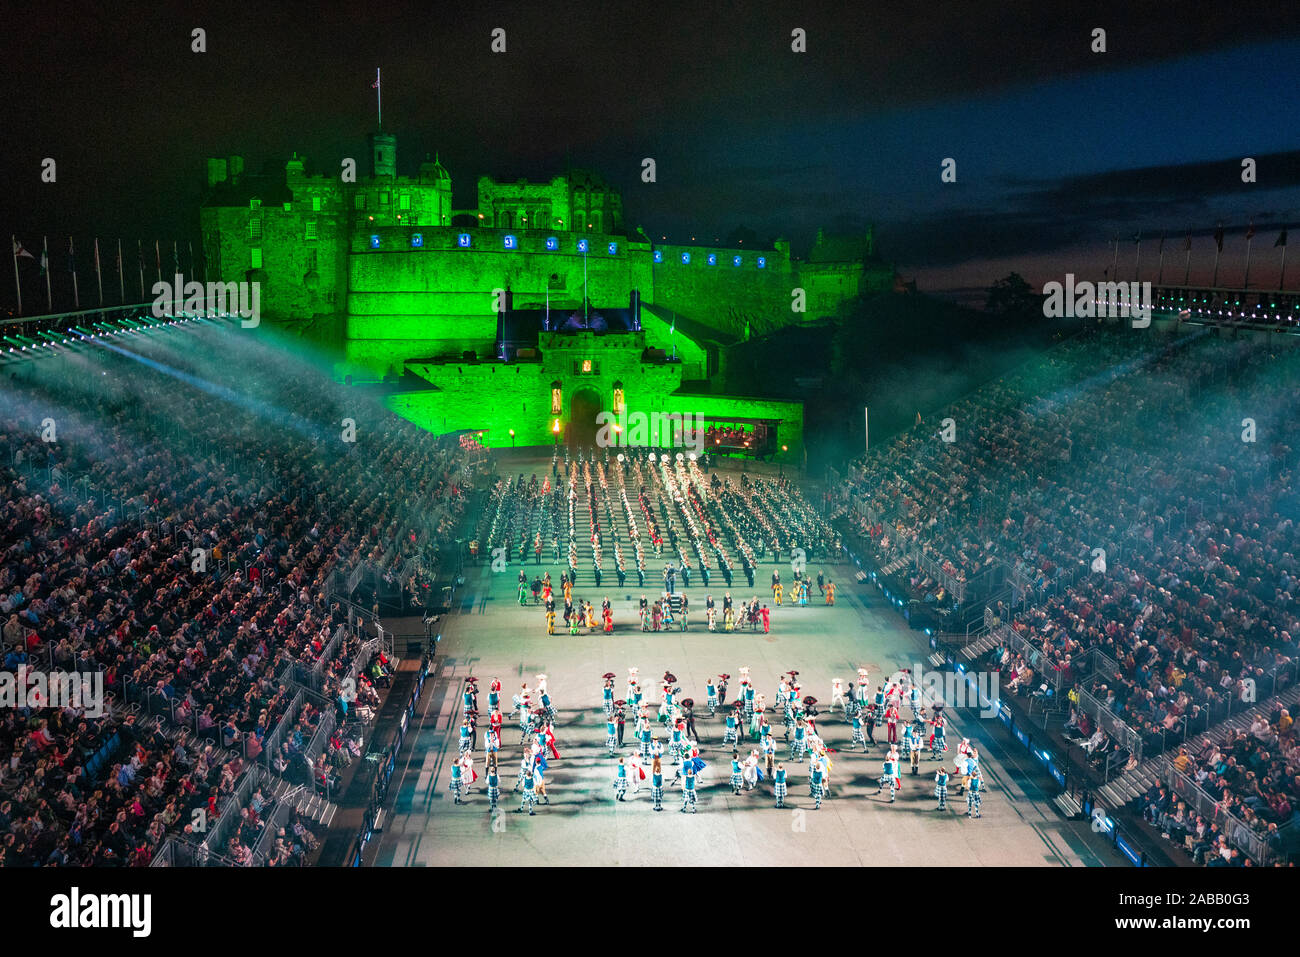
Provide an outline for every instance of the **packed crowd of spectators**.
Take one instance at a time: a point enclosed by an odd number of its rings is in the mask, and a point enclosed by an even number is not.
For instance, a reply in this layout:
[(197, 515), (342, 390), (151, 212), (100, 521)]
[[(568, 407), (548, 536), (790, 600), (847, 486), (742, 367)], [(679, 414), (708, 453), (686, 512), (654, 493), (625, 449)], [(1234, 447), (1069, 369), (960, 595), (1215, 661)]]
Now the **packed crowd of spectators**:
[[(918, 553), (971, 585), (971, 602), (1006, 599), (1003, 617), (1031, 646), (1044, 652), (1038, 670), (1050, 669), (1102, 701), (1142, 739), (1144, 756), (1215, 723), (1296, 680), (1300, 611), (1295, 452), (1300, 395), (1300, 358), (1255, 340), (1224, 340), (1203, 332), (1172, 341), (1124, 332), (1097, 331), (1067, 343), (942, 411), (931, 424), (920, 424), (853, 465), (835, 507), (836, 518), (883, 563)], [(1106, 729), (1088, 728), (1082, 739), (1107, 750)], [(1027, 694), (1025, 662), (1003, 660)], [(918, 589), (943, 587), (919, 571), (912, 576)]]
[[(36, 671), (100, 672), (111, 704), (98, 718), (87, 708), (8, 710), (0, 715), (0, 791), (11, 808), (0, 823), (0, 857), (8, 865), (49, 863), (144, 864), (169, 833), (201, 839), (190, 827), (194, 808), (220, 815), (246, 765), (262, 760), (262, 743), (294, 697), (286, 678), (291, 664), (320, 670), (325, 698), (335, 698), (359, 641), (330, 642), (348, 615), (330, 596), (332, 584), (364, 561), (382, 573), (407, 566), (409, 557), (452, 538), (472, 479), (462, 468), (464, 453), (340, 388), (309, 365), (226, 330), (204, 325), (132, 338), (119, 348), (92, 349), (19, 367), (0, 392), (0, 585), (6, 607), (4, 667), (22, 681), (34, 681)], [(163, 713), (168, 731), (140, 721), (125, 705), (144, 702)], [(55, 441), (41, 425), (45, 419), (56, 425)]]
[(1227, 832), (1243, 825), (1278, 858), (1286, 850), (1287, 837), (1300, 823), (1300, 739), (1289, 711), (1278, 706), (1268, 715), (1258, 715), (1249, 728), (1212, 737), (1196, 752), (1181, 746), (1173, 760), (1173, 768), (1214, 803), (1206, 815), (1189, 806), (1187, 785), (1180, 791), (1161, 780), (1138, 801), (1144, 818), (1160, 830), (1163, 836), (1186, 849), (1196, 863), (1212, 866), (1240, 866), (1249, 860), (1236, 845), (1242, 843), (1236, 833)]

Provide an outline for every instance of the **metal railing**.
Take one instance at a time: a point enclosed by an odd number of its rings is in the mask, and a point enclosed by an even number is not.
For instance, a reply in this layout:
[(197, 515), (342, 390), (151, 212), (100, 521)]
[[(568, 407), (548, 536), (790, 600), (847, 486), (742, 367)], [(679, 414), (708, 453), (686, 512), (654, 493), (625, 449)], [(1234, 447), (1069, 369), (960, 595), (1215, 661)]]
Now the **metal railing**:
[(1075, 687), (1076, 703), (1076, 708), (1092, 717), (1097, 727), (1101, 728), (1112, 740), (1113, 744), (1126, 750), (1140, 763), (1142, 759), (1144, 744), (1141, 735), (1101, 701), (1081, 687)]
[(1167, 785), (1196, 812), (1208, 820), (1218, 823), (1221, 832), (1231, 844), (1237, 847), (1258, 864), (1269, 864), (1275, 855), (1264, 836), (1256, 832), (1230, 812), (1222, 808), (1221, 804), (1189, 777), (1173, 767), (1172, 762), (1167, 762), (1164, 774)]

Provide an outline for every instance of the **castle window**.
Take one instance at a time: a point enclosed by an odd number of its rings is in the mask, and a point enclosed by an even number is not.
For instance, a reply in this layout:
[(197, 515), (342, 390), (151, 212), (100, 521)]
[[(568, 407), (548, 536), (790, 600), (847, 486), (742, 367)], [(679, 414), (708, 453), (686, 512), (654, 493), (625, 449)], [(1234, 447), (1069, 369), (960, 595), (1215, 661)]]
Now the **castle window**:
[(317, 221), (306, 221), (304, 239), (307, 241), (315, 241), (317, 238)]
[(292, 212), (292, 202), (286, 202), (282, 205), (285, 212)]
[(625, 410), (625, 405), (624, 388), (621, 381), (616, 381), (613, 385), (613, 412), (616, 414), (622, 414)]
[(402, 210), (409, 210), (411, 207), (411, 199), (410, 195), (406, 193), (399, 194), (399, 208)]
[(551, 412), (556, 415), (560, 414), (562, 410), (562, 386), (560, 380), (552, 381), (551, 388)]
[(252, 241), (260, 241), (262, 237), (262, 220), (260, 216), (253, 216), (249, 218), (248, 229), (248, 238)]
[(390, 201), (390, 194), (386, 191), (381, 191), (379, 195), (379, 201), (381, 206), (389, 205)]
[(312, 209), (315, 213), (321, 211), (322, 207), (322, 201), (320, 196), (312, 196)]
[(357, 193), (355, 196), (354, 205), (356, 210), (366, 210), (366, 197), (364, 193)]
[(259, 247), (252, 247), (250, 251), (250, 268), (255, 270), (263, 268), (263, 250)]
[(603, 214), (598, 210), (592, 211), (590, 215), (591, 223), (589, 223), (589, 228), (593, 228), (592, 224), (594, 224), (594, 231), (598, 232), (603, 232)]

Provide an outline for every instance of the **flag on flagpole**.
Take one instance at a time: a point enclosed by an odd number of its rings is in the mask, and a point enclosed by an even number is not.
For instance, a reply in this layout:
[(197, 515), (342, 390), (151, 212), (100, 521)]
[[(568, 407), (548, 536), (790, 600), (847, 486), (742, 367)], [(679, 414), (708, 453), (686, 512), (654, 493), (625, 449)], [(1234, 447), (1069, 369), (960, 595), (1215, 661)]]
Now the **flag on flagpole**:
[(13, 245), (15, 258), (23, 257), (36, 259), (36, 257), (22, 246), (21, 242), (15, 239)]
[(1136, 244), (1141, 242), (1141, 232), (1139, 231), (1133, 234), (1132, 241)]
[(1280, 233), (1275, 242), (1273, 247), (1285, 247), (1287, 244), (1287, 229), (1284, 228)]

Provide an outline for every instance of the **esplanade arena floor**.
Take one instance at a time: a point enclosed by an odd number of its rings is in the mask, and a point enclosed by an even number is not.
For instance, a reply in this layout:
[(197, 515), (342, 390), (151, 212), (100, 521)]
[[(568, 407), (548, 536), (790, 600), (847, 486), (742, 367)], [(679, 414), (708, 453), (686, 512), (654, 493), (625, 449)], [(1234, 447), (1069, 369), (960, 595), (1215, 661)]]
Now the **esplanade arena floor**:
[[(773, 608), (770, 634), (708, 632), (702, 615), (706, 591), (694, 575), (688, 593), (693, 612), (688, 632), (642, 633), (634, 578), (623, 590), (609, 574), (598, 593), (589, 570), (582, 569), (574, 597), (614, 603), (615, 633), (547, 636), (542, 608), (517, 604), (517, 563), (495, 575), (485, 563), (470, 568), (453, 612), (441, 619), (439, 651), (390, 785), (390, 813), (377, 842), (377, 866), (655, 865), (726, 866), (742, 865), (1091, 866), (1120, 863), (1115, 853), (1089, 837), (1086, 823), (1068, 822), (1049, 804), (1057, 792), (1029, 755), (1011, 742), (999, 722), (969, 710), (951, 715), (948, 768), (957, 742), (968, 736), (980, 749), (986, 785), (981, 819), (966, 818), (966, 800), (950, 788), (948, 811), (937, 812), (933, 777), (937, 762), (926, 755), (915, 778), (907, 766), (895, 805), (875, 792), (886, 747), (849, 753), (851, 729), (840, 712), (819, 717), (819, 730), (832, 748), (831, 795), (817, 811), (808, 795), (807, 761), (787, 762), (789, 789), (786, 809), (775, 809), (769, 782), (736, 797), (729, 786), (731, 747), (722, 745), (723, 718), (707, 716), (704, 688), (710, 675), (731, 674), (729, 697), (735, 698), (743, 665), (770, 701), (781, 673), (797, 669), (803, 692), (829, 704), (832, 677), (855, 681), (857, 667), (869, 668), (872, 684), (898, 669), (926, 665), (928, 639), (908, 627), (875, 589), (854, 583), (851, 567), (810, 561), (809, 574), (824, 570), (838, 585), (837, 605), (828, 608), (815, 593), (808, 606)], [(666, 787), (663, 812), (654, 813), (647, 785), (621, 803), (614, 800), (615, 765), (606, 749), (601, 676), (614, 672), (616, 697), (623, 698), (628, 666), (638, 666), (649, 701), (659, 702), (663, 672), (676, 674), (683, 696), (695, 698), (702, 759), (709, 764), (700, 781), (698, 813), (680, 813), (680, 790)], [(559, 754), (546, 774), (550, 806), (538, 805), (536, 815), (518, 814), (519, 796), (511, 793), (522, 752), (517, 724), (505, 717), (500, 766), (503, 814), (491, 815), (484, 787), (481, 728), (477, 741), (478, 788), (458, 807), (448, 789), (451, 764), (456, 758), (464, 677), (479, 677), (480, 709), (486, 715), (488, 681), (502, 679), (503, 714), (524, 680), (532, 687), (543, 672), (559, 715), (556, 728)], [(732, 597), (748, 599), (755, 592), (771, 606), (771, 559), (759, 567), (754, 590), (738, 574)], [(646, 594), (654, 596), (664, 561), (648, 556)], [(528, 572), (548, 569), (558, 582), (560, 568), (529, 560)], [(621, 755), (632, 756), (633, 727), (629, 722)], [(725, 589), (716, 576), (709, 591), (719, 602)], [(783, 746), (780, 719), (775, 726), (779, 759)], [(549, 460), (535, 470), (549, 475)], [(666, 784), (674, 767), (665, 760)]]

